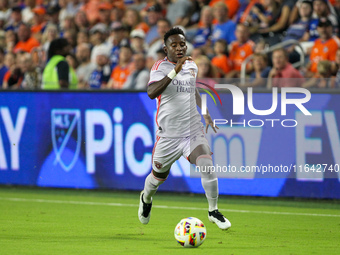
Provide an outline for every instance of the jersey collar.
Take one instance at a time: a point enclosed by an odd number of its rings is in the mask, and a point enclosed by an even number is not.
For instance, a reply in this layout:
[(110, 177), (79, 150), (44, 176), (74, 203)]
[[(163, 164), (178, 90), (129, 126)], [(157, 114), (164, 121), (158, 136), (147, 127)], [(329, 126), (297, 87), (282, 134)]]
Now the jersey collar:
[(178, 63), (176, 63), (171, 61), (166, 57), (165, 56), (164, 60), (169, 62), (175, 65)]

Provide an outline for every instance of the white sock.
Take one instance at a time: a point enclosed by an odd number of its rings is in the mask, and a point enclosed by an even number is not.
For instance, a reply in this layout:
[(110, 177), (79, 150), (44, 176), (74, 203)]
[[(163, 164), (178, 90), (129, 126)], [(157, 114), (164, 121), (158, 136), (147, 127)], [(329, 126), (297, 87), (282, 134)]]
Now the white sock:
[(212, 159), (210, 155), (202, 155), (197, 158), (196, 163), (196, 165), (200, 167), (199, 168), (201, 172), (201, 179), (202, 185), (205, 191), (205, 194), (207, 198), (209, 206), (209, 211), (212, 211), (218, 209), (217, 205), (218, 197), (218, 181), (216, 172), (209, 172), (209, 167), (213, 166), (213, 164)]
[(156, 192), (158, 188), (166, 179), (159, 178), (154, 176), (155, 175), (151, 172), (147, 177), (145, 180), (144, 191), (143, 199), (145, 203), (151, 203), (152, 201), (152, 197)]

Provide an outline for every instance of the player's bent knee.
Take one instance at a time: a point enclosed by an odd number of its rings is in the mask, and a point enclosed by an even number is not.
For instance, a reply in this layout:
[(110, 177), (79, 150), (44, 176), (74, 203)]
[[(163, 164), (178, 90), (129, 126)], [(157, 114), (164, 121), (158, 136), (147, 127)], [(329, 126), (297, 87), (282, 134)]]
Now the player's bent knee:
[(207, 166), (212, 166), (213, 164), (211, 155), (210, 155), (204, 154), (206, 155), (201, 155), (197, 157), (196, 161), (196, 165), (198, 166), (202, 165)]
[(202, 145), (197, 146), (188, 157), (190, 162), (193, 164), (196, 164), (197, 160), (200, 156), (207, 155), (211, 155), (210, 147), (204, 144), (200, 144)]

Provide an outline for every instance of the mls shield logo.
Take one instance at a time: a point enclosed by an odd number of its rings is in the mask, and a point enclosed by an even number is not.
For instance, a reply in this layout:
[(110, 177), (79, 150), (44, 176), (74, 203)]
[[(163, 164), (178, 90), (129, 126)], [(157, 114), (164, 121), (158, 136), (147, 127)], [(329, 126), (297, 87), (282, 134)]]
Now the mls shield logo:
[(56, 157), (54, 161), (55, 166), (58, 162), (62, 168), (67, 172), (71, 170), (77, 162), (79, 155), (80, 151), (81, 139), (81, 117), (80, 110), (74, 109), (53, 109), (51, 113), (51, 127), (52, 141), (53, 147)]

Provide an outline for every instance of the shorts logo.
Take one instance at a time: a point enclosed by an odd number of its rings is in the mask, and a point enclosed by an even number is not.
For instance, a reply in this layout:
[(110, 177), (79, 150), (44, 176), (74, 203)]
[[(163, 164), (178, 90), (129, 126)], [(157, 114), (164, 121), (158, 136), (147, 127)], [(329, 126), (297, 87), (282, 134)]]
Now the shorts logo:
[(154, 161), (154, 163), (157, 169), (161, 169), (162, 168), (162, 164), (156, 161)]
[(81, 139), (81, 125), (80, 110), (74, 109), (53, 109), (51, 113), (51, 131), (53, 148), (55, 153), (54, 165), (59, 163), (62, 168), (67, 172), (71, 170), (77, 162), (79, 155), (80, 151)]

